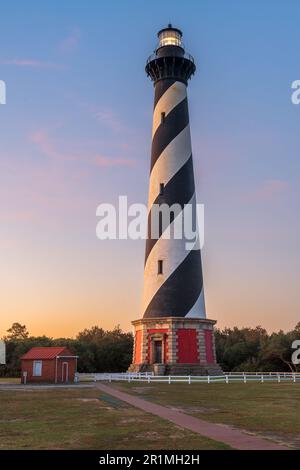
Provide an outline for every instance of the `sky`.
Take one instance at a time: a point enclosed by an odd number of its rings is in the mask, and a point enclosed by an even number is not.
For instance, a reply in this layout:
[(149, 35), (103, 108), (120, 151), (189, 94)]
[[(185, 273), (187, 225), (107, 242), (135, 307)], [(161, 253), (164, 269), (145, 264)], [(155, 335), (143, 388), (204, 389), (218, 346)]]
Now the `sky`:
[(153, 100), (153, 86), (144, 71), (145, 62), (156, 46), (156, 32), (170, 22), (183, 31), (186, 50), (194, 56), (198, 70), (188, 87), (193, 152), (198, 201), (205, 205), (205, 242), (203, 250), (204, 283), (208, 318), (216, 319), (218, 327), (262, 326), (271, 331), (292, 329), (299, 320), (300, 161), (299, 156), (300, 107), (291, 103), (291, 83), (300, 78), (299, 55), (299, 27), (300, 5), (297, 0), (243, 0), (166, 0), (162, 1), (112, 0), (0, 1), (0, 80), (5, 81), (7, 89), (6, 103), (0, 109), (0, 337), (16, 321), (25, 324), (32, 335), (73, 336), (83, 329), (96, 324), (108, 330), (118, 324), (128, 332), (132, 321), (141, 317), (144, 240), (98, 240), (96, 236), (96, 208), (101, 203), (117, 203), (119, 195), (127, 195), (129, 202), (147, 203)]

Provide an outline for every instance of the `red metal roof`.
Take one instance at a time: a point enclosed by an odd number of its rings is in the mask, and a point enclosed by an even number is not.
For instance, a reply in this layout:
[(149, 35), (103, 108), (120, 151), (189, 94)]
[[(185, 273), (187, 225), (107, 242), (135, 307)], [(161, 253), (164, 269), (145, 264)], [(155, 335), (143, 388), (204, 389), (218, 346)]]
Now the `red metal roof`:
[(71, 352), (65, 347), (33, 347), (25, 354), (20, 358), (23, 359), (27, 359), (31, 360), (40, 359), (53, 359), (60, 355), (69, 356), (73, 356)]

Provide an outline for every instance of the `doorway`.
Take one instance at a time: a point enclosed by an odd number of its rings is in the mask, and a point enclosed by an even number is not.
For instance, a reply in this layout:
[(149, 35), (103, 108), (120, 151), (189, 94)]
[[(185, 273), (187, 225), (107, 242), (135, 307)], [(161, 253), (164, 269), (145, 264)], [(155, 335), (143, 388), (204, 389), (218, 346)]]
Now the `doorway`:
[(159, 364), (163, 363), (162, 350), (162, 340), (157, 340), (153, 342), (154, 344), (154, 363)]
[(63, 362), (62, 365), (62, 382), (68, 382), (68, 364), (67, 362)]

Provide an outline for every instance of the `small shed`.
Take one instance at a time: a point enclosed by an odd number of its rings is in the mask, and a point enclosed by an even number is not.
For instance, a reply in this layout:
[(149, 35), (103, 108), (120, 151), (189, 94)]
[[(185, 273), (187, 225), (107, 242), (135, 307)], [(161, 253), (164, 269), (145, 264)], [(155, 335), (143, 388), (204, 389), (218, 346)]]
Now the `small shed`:
[(21, 357), (21, 383), (38, 383), (42, 382), (55, 383), (71, 383), (75, 381), (75, 375), (77, 371), (77, 360), (78, 356), (73, 355), (68, 348), (61, 346), (63, 347), (34, 347)]

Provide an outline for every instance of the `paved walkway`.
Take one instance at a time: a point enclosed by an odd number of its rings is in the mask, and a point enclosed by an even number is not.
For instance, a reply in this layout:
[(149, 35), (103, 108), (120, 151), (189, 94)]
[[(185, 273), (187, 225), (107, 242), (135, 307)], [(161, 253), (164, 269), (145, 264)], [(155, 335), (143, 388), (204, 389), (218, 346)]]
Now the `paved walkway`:
[(120, 391), (101, 383), (97, 383), (97, 388), (102, 391), (115, 397), (135, 407), (158, 416), (162, 418), (170, 421), (177, 425), (202, 435), (216, 441), (222, 442), (230, 446), (235, 449), (244, 450), (289, 450), (289, 448), (257, 436), (251, 435), (239, 430), (234, 429), (227, 425), (211, 423), (203, 420), (163, 406), (155, 404), (138, 397)]
[(81, 388), (94, 388), (94, 384), (29, 384), (25, 385), (21, 384), (5, 383), (0, 384), (0, 391), (22, 391), (26, 390), (28, 391), (44, 389), (60, 389), (65, 388), (70, 389), (70, 388), (74, 389)]

